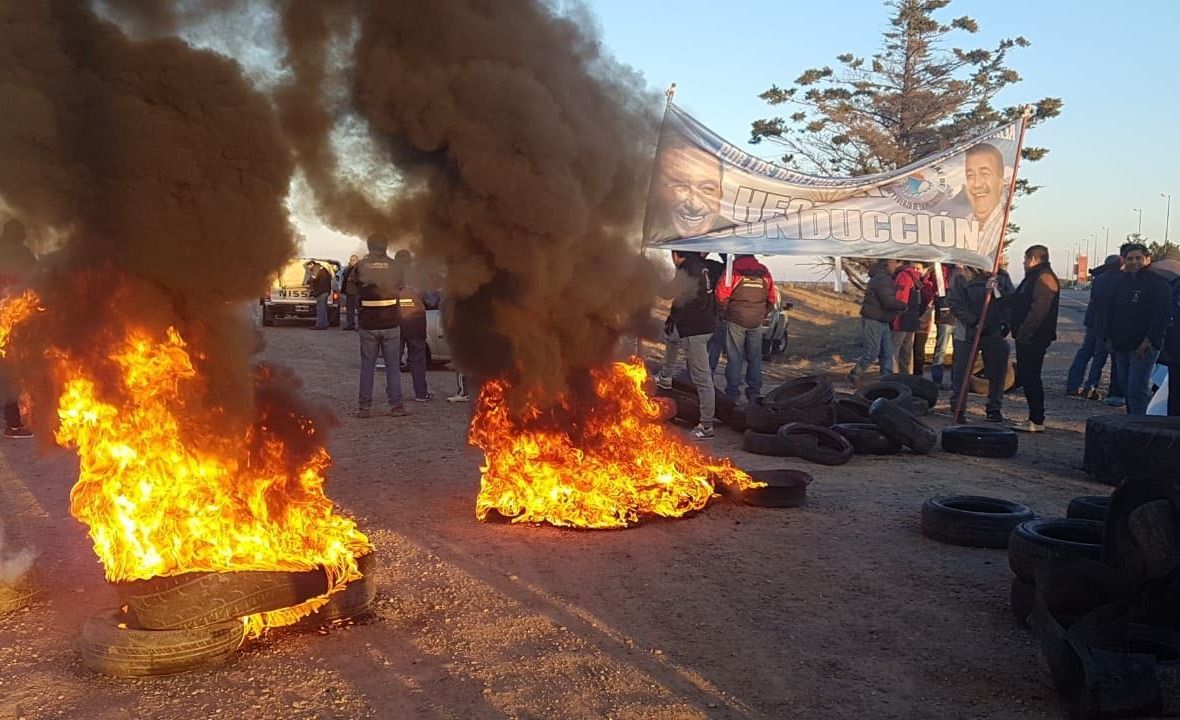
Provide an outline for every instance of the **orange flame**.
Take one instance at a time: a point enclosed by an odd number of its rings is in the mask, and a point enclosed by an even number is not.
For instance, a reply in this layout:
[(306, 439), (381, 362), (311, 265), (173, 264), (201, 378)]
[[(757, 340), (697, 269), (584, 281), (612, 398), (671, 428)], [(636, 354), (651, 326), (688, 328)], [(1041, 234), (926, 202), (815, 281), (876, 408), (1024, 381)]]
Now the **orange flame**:
[(32, 290), (27, 290), (19, 295), (4, 297), (0, 304), (0, 357), (6, 357), (8, 341), (15, 326), (30, 316), (32, 313), (42, 311), (39, 297)]
[[(170, 327), (163, 338), (132, 328), (106, 354), (119, 372), (118, 399), (101, 396), (96, 377), (84, 362), (55, 347), (45, 354), (61, 387), (57, 403), (57, 443), (77, 450), (80, 459), (79, 478), (70, 495), (70, 513), (86, 525), (108, 581), (123, 581), (199, 571), (306, 570), (324, 567), (333, 593), (360, 576), (355, 558), (373, 549), (353, 521), (338, 514), (323, 490), (324, 472), (332, 459), (320, 444), (304, 460), (294, 463), (283, 440), (262, 422), (248, 426), (243, 437), (217, 432), (219, 411), (190, 409), (189, 399), (200, 395), (204, 386), (180, 334)], [(326, 595), (295, 607), (245, 620), (253, 635), (265, 627), (292, 623), (326, 602)], [(0, 350), (15, 324), (31, 313), (27, 301), (19, 308), (6, 303), (0, 306)], [(315, 441), (318, 430), (307, 418), (293, 418), (307, 437)]]
[(642, 515), (678, 517), (706, 506), (718, 482), (740, 489), (761, 486), (727, 460), (715, 460), (678, 439), (667, 427), (659, 423), (660, 409), (642, 389), (648, 373), (638, 359), (592, 371), (595, 401), (581, 408), (566, 398), (558, 398), (559, 412), (570, 419), (559, 427), (542, 426), (553, 419), (533, 409), (522, 419), (514, 419), (506, 401), (508, 386), (504, 381), (491, 381), (482, 387), (468, 440), (486, 453), (476, 508), (477, 519), (486, 520), (493, 509), (514, 522), (547, 522), (554, 525), (587, 528), (620, 528), (636, 523)]

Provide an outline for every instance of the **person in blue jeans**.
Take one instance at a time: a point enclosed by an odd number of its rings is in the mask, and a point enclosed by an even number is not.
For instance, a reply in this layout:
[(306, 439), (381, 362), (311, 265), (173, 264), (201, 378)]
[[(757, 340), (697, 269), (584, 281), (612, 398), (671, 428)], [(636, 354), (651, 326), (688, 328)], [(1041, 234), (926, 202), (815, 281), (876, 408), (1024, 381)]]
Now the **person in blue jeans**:
[(848, 379), (855, 388), (860, 386), (862, 376), (874, 362), (879, 362), (882, 377), (887, 377), (895, 372), (893, 364), (895, 352), (890, 324), (897, 313), (906, 309), (906, 305), (897, 299), (894, 286), (894, 276), (900, 265), (899, 260), (880, 260), (869, 269), (869, 279), (860, 311), (860, 321), (862, 353), (856, 366), (849, 372)]
[[(1084, 319), (1085, 335), (1082, 345), (1076, 353), (1067, 375), (1066, 396), (1098, 400), (1098, 388), (1108, 355), (1105, 343), (1105, 327), (1113, 286), (1118, 281), (1121, 270), (1121, 256), (1109, 255), (1102, 266), (1093, 270), (1089, 301)], [(1087, 363), (1090, 367), (1087, 376)]]
[(740, 395), (743, 367), (745, 370), (745, 394), (750, 405), (756, 403), (761, 395), (762, 369), (763, 321), (769, 310), (778, 304), (778, 291), (769, 270), (751, 255), (746, 254), (735, 257), (732, 276), (727, 282), (723, 275), (716, 289), (716, 298), (726, 320), (726, 395), (735, 401)]
[(357, 254), (349, 257), (349, 265), (342, 271), (341, 284), (341, 289), (344, 294), (345, 308), (344, 320), (342, 324), (342, 330), (349, 331), (354, 331), (358, 330), (357, 321), (357, 314), (359, 306), (359, 300), (358, 296), (348, 291), (350, 285), (349, 278), (359, 260)]
[(1108, 313), (1105, 339), (1115, 359), (1115, 369), (1126, 398), (1127, 413), (1133, 415), (1145, 415), (1150, 398), (1151, 377), (1162, 347), (1165, 332), (1171, 320), (1171, 289), (1166, 279), (1146, 269), (1148, 250), (1143, 244), (1127, 243), (1120, 248), (1124, 270), (1114, 288)]
[(325, 266), (313, 260), (308, 260), (305, 266), (310, 276), (309, 286), (316, 303), (316, 321), (313, 329), (320, 330), (325, 330), (329, 327), (328, 302), (332, 289), (332, 275)]
[(351, 289), (360, 297), (360, 308), (358, 316), (361, 364), (359, 383), (357, 418), (370, 418), (373, 398), (373, 384), (379, 347), (385, 359), (386, 394), (390, 409), (389, 414), (398, 417), (408, 415), (403, 402), (399, 364), (401, 334), (399, 326), (399, 294), (404, 284), (403, 268), (386, 254), (387, 242), (383, 236), (374, 233), (367, 241), (369, 252), (359, 262), (349, 278)]

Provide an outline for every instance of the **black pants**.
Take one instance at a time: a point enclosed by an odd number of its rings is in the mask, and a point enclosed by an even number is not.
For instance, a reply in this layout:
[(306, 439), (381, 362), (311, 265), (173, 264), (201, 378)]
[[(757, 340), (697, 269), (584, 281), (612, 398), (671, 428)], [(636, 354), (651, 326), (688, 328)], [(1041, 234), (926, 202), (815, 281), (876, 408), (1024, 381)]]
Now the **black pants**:
[[(980, 351), (984, 366), (984, 375), (990, 385), (986, 407), (987, 412), (999, 412), (1001, 409), (1009, 362), (1009, 344), (1003, 337), (985, 337), (980, 338)], [(961, 383), (969, 383), (975, 359), (967, 357), (970, 349), (971, 340), (962, 341), (954, 340), (953, 377), (958, 378)], [(959, 387), (955, 386), (952, 402), (958, 398)]]
[(1169, 366), (1168, 381), (1168, 404), (1167, 411), (1169, 416), (1180, 416), (1180, 365)]
[(929, 333), (920, 331), (915, 333), (912, 358), (913, 356), (912, 374), (916, 376), (921, 376), (924, 374), (925, 362), (925, 352)]
[(1036, 344), (1031, 344), (1016, 342), (1017, 370), (1017, 381), (1023, 388), (1029, 407), (1029, 419), (1035, 424), (1045, 424), (1045, 397), (1042, 378), (1042, 371), (1044, 359), (1047, 351), (1047, 346)]

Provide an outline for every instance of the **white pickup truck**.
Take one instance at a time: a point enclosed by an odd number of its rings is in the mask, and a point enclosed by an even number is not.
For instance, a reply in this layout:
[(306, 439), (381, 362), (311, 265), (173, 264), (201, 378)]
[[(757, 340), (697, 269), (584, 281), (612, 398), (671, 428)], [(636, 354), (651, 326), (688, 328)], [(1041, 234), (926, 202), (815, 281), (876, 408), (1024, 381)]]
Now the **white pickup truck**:
[(338, 327), (340, 323), (340, 305), (339, 307), (341, 263), (335, 260), (316, 258), (300, 258), (291, 261), (279, 272), (272, 282), (270, 288), (260, 300), (262, 311), (262, 324), (268, 326), (273, 325), (277, 319), (315, 319), (316, 313), (315, 298), (311, 295), (309, 274), (305, 266), (308, 261), (314, 261), (327, 269), (331, 273), (333, 280), (333, 290), (330, 295), (328, 304), (329, 324)]

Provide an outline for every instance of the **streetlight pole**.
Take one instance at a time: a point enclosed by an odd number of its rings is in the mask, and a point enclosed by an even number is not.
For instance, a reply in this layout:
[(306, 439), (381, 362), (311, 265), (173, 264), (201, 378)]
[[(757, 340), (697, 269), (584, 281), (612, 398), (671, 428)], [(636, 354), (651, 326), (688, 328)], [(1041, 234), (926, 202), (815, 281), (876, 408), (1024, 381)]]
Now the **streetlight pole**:
[(1133, 208), (1133, 211), (1138, 213), (1138, 228), (1137, 233), (1138, 239), (1142, 240), (1142, 209), (1137, 208)]
[(1165, 229), (1164, 244), (1167, 245), (1168, 243), (1170, 219), (1170, 205), (1171, 195), (1163, 192), (1159, 194), (1167, 199), (1167, 207), (1165, 225)]
[(1105, 256), (1109, 255), (1109, 242), (1110, 228), (1106, 226), (1101, 226), (1105, 233), (1104, 260)]

